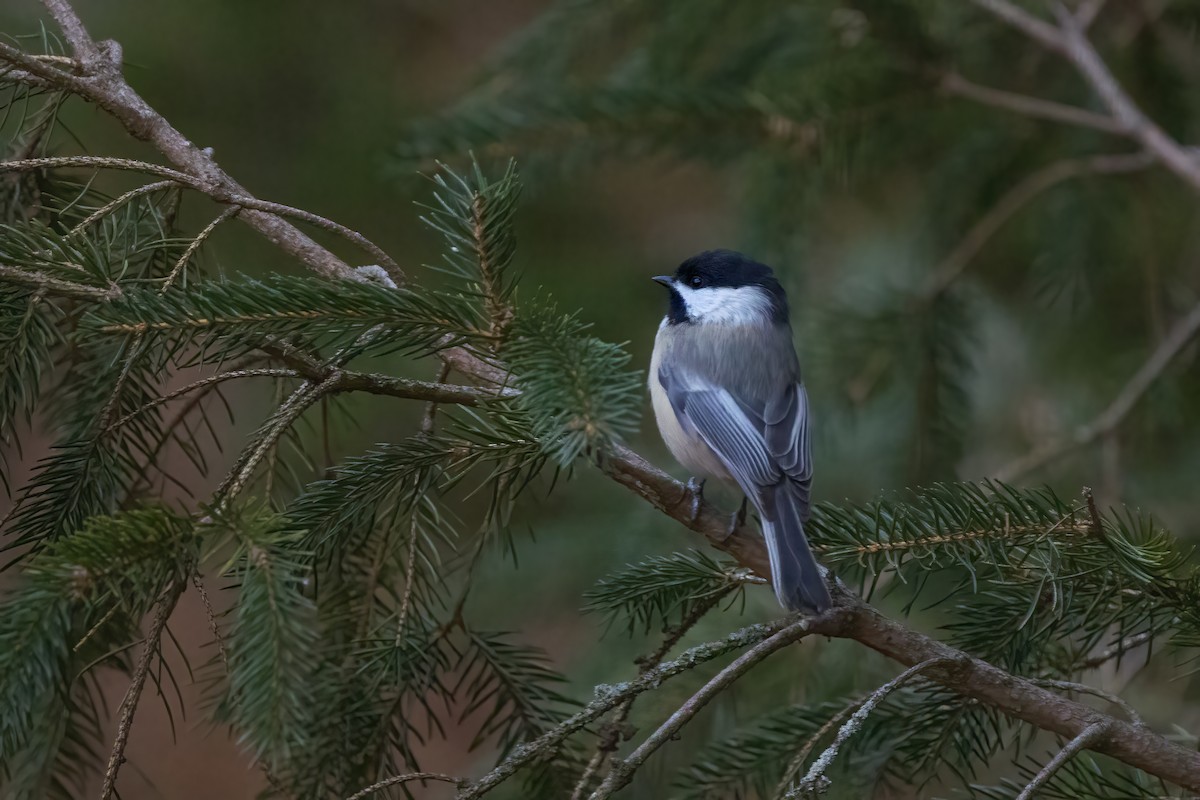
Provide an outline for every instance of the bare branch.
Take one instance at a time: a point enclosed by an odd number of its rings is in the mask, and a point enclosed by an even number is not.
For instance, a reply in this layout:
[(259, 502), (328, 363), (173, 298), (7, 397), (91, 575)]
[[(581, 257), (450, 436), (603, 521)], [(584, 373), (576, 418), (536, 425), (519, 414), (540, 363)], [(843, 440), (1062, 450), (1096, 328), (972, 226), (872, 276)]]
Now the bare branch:
[(115, 784), (120, 767), (125, 760), (124, 753), (134, 716), (153, 658), (159, 651), (162, 636), (168, 620), (186, 585), (183, 580), (176, 579), (159, 602), (151, 629), (146, 638), (143, 650), (135, 669), (131, 683), (120, 706), (117, 734), (104, 777), (99, 800), (110, 800), (115, 790)]
[(940, 88), (947, 93), (983, 104), (1037, 119), (1043, 119), (1092, 129), (1109, 134), (1125, 135), (1129, 132), (1122, 123), (1110, 116), (1096, 113), (1083, 108), (984, 86), (972, 82), (956, 73), (948, 73), (941, 79)]
[(1109, 727), (1104, 721), (1097, 721), (1086, 728), (1075, 737), (1048, 763), (1043, 768), (1018, 796), (1015, 800), (1032, 800), (1038, 790), (1044, 787), (1058, 770), (1080, 751), (1091, 747), (1105, 735)]
[(625, 759), (615, 762), (608, 776), (591, 796), (590, 800), (603, 800), (628, 784), (634, 773), (651, 754), (677, 734), (679, 730), (719, 693), (771, 654), (799, 640), (810, 633), (810, 619), (802, 618), (745, 652), (708, 682), (679, 708), (662, 725)]
[(1040, 446), (997, 471), (994, 478), (1004, 482), (1011, 482), (1069, 453), (1089, 445), (1103, 436), (1114, 431), (1129, 414), (1141, 398), (1174, 360), (1200, 332), (1200, 303), (1185, 316), (1176, 322), (1149, 358), (1130, 379), (1110, 404), (1090, 422), (1079, 428), (1072, 437), (1052, 441)]
[(807, 794), (823, 792), (828, 783), (825, 773), (836, 757), (842, 745), (861, 728), (873, 710), (890, 694), (921, 673), (936, 665), (946, 663), (950, 659), (930, 659), (911, 667), (870, 694), (839, 730), (834, 740), (824, 752), (814, 762), (797, 787), (787, 793), (786, 800), (795, 800)]
[(353, 795), (349, 796), (346, 800), (360, 800), (391, 786), (402, 784), (413, 781), (440, 781), (460, 786), (466, 782), (462, 779), (439, 773), (419, 772), (390, 777), (363, 789)]
[(72, 7), (66, 0), (43, 0), (43, 4), (59, 26), (79, 61), (85, 64), (89, 61), (99, 59), (101, 55), (99, 48), (90, 36)]
[(1079, 19), (1060, 3), (1055, 3), (1055, 14), (1058, 21), (1057, 28), (1035, 17), (1006, 0), (971, 0), (978, 6), (1021, 31), (1043, 47), (1068, 59), (1109, 109), (1113, 117), (1129, 137), (1141, 143), (1142, 147), (1196, 190), (1200, 191), (1200, 159), (1172, 138), (1142, 112), (1118, 83), (1088, 39)]
[(1007, 0), (972, 0), (976, 6), (981, 7), (1020, 31), (1049, 50), (1061, 53), (1065, 51), (1065, 45), (1061, 33), (1052, 25), (1038, 18)]

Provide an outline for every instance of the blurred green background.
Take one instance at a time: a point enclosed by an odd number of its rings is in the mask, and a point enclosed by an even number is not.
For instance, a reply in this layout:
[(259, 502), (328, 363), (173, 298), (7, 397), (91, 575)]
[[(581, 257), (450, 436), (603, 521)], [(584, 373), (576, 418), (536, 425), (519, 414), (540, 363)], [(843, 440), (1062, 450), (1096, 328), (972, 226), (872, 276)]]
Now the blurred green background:
[[(1076, 181), (1048, 191), (1001, 228), (970, 266), (943, 308), (915, 314), (912, 303), (926, 279), (980, 217), (1022, 177), (1057, 158), (1131, 150), (1127, 144), (978, 106), (939, 93), (917, 62), (931, 41), (940, 47), (929, 63), (955, 66), (986, 83), (1090, 103), (1069, 70), (959, 3), (912, 3), (928, 20), (906, 40), (891, 3), (702, 3), (657, 11), (643, 3), (569, 3), (561, 46), (503, 62), (496, 56), (552, 4), (530, 0), (353, 2), (76, 2), (93, 35), (123, 43), (127, 77), (149, 102), (257, 196), (318, 212), (366, 233), (419, 279), (440, 245), (416, 220), (432, 186), (417, 173), (437, 156), (459, 164), (470, 147), (490, 162), (514, 155), (530, 177), (517, 223), (522, 296), (548, 292), (645, 363), (666, 299), (648, 278), (709, 247), (741, 248), (775, 265), (792, 297), (794, 322), (817, 419), (817, 500), (858, 499), (934, 480), (986, 478), (1039, 443), (1070, 434), (1106, 406), (1200, 289), (1200, 227), (1194, 195), (1163, 171)], [(474, 615), (497, 627), (519, 628), (549, 650), (579, 688), (622, 674), (642, 645), (613, 632), (596, 645), (602, 622), (578, 614), (583, 591), (607, 572), (640, 556), (693, 546), (694, 540), (617, 486), (583, 467), (567, 490), (529, 498), (516, 522), (516, 554), (495, 553), (470, 598)], [(1075, 495), (1083, 484), (1096, 487), (1102, 501), (1145, 507), (1186, 540), (1196, 529), (1200, 392), (1192, 348), (1151, 390), (1117, 435), (1023, 478)], [(1197, 3), (1111, 4), (1097, 29), (1131, 91), (1183, 141), (1196, 132), (1197, 69), (1156, 26), (1190, 38), (1200, 20)], [(194, 718), (180, 725), (181, 747), (170, 746), (161, 709), (147, 703), (129, 755), (146, 777), (121, 793), (130, 798), (242, 796), (260, 781), (234, 748)], [(845, 689), (859, 671), (880, 671), (873, 659), (847, 660), (844, 644), (799, 655), (705, 716), (711, 730), (788, 700)], [(333, 444), (334, 460), (410, 434), (421, 410), (392, 401), (356, 399)], [(255, 273), (300, 269), (250, 230), (234, 223), (218, 230), (204, 256), (213, 270)], [(147, 156), (103, 112), (72, 102), (63, 123), (94, 154)], [(1195, 721), (1194, 690), (1185, 682), (1146, 689), (1145, 705)], [(657, 101), (617, 96), (601, 115), (586, 102), (590, 90), (622, 88), (656, 74), (664, 76)], [(10, 0), (0, 11), (0, 32), (36, 33), (39, 8), (30, 0)], [(267, 406), (267, 395), (236, 395), (236, 431), (252, 429)], [(735, 86), (777, 124), (744, 131), (745, 104), (733, 105), (720, 86)], [(635, 448), (681, 476), (656, 438), (648, 408)], [(183, 228), (199, 229), (217, 208), (190, 196), (183, 205)], [(488, 107), (509, 108), (516, 124), (473, 128), (471, 115)], [(180, 620), (184, 642), (205, 638), (204, 614), (189, 605)], [(430, 756), (429, 768), (456, 771), (457, 742)], [(774, 613), (767, 591), (753, 590), (748, 615)], [(434, 365), (386, 364), (386, 368), (432, 379)], [(811, 141), (795, 128), (811, 121), (820, 133)], [(112, 192), (135, 184), (106, 174)], [(440, 122), (427, 119), (472, 97)], [(548, 99), (571, 96), (581, 105), (555, 105)], [(79, 148), (60, 136), (60, 153)]]

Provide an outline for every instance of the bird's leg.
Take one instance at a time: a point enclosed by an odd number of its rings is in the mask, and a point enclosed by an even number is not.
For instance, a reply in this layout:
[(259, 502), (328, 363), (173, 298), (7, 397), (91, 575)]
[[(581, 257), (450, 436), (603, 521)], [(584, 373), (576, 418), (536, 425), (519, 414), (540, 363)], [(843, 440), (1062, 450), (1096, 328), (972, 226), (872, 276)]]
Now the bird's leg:
[(736, 532), (739, 528), (745, 524), (748, 507), (748, 497), (744, 496), (741, 505), (738, 511), (731, 515), (728, 527), (724, 538), (722, 541), (726, 540)]
[(690, 477), (685, 486), (684, 492), (681, 496), (679, 502), (682, 503), (690, 494), (692, 499), (690, 513), (690, 522), (695, 523), (699, 516), (701, 505), (703, 501), (703, 488), (705, 483), (705, 479), (698, 479), (694, 476)]

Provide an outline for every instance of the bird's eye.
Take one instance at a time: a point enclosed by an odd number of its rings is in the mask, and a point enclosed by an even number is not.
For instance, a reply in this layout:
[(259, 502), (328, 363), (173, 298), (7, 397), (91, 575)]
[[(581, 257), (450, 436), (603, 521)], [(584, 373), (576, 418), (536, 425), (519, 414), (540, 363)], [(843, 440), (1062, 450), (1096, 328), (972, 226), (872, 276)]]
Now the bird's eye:
[(693, 288), (700, 288), (703, 286), (704, 282), (703, 278), (699, 275), (695, 275), (689, 279), (688, 284)]

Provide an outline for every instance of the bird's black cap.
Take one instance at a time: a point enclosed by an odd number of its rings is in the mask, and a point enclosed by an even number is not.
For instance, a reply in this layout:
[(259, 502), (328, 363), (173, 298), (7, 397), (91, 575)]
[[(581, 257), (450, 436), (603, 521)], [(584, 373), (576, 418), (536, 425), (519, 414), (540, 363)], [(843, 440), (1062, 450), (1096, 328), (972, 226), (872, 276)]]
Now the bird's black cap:
[(785, 323), (789, 320), (786, 293), (770, 267), (735, 251), (721, 249), (705, 251), (684, 261), (677, 269), (674, 278), (677, 283), (695, 289), (712, 288), (739, 288), (749, 286), (759, 287), (771, 297), (773, 317), (776, 322)]

